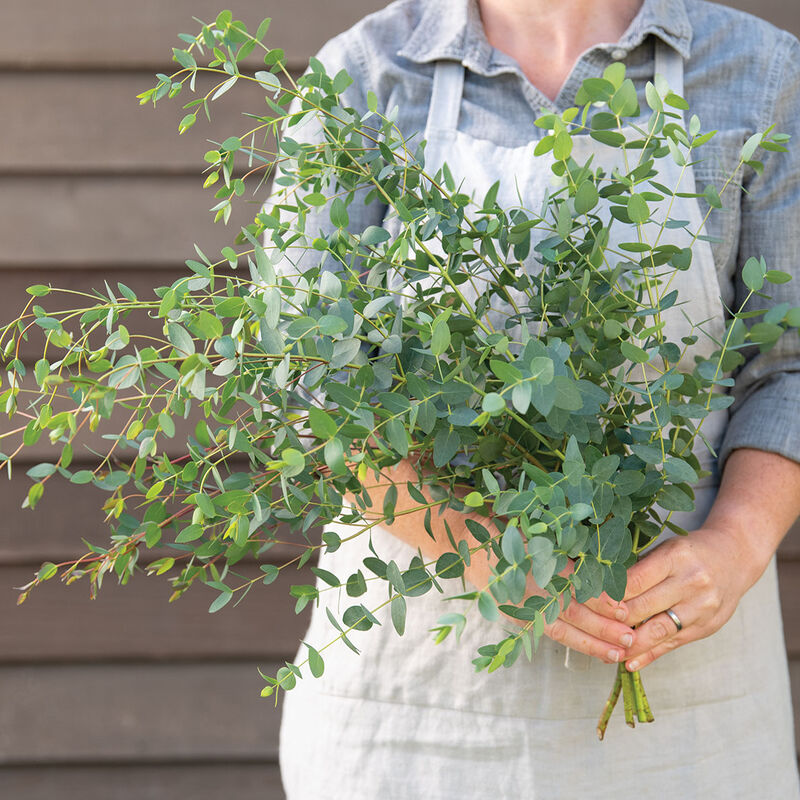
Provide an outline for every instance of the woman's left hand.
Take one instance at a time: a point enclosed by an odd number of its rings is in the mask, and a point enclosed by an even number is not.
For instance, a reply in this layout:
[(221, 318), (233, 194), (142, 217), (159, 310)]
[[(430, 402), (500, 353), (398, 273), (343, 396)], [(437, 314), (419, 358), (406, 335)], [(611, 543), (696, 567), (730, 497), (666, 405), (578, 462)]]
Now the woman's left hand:
[[(633, 645), (625, 652), (624, 659), (629, 671), (641, 669), (663, 655), (685, 644), (711, 635), (724, 625), (733, 614), (742, 596), (761, 576), (785, 534), (800, 514), (800, 464), (777, 454), (742, 447), (732, 452), (727, 459), (718, 494), (703, 526), (685, 536), (672, 538), (656, 548), (629, 569), (627, 590), (617, 619), (631, 626), (642, 623), (636, 630)], [(681, 631), (666, 612), (671, 609), (681, 622)]]
[[(628, 584), (624, 600), (628, 610), (624, 622), (630, 625), (642, 624), (637, 628), (634, 645), (625, 652), (626, 667), (631, 671), (643, 668), (661, 656), (687, 643), (713, 634), (729, 620), (742, 597), (763, 571), (769, 558), (762, 564), (763, 555), (756, 555), (748, 544), (753, 542), (755, 532), (734, 530), (730, 528), (703, 527), (684, 537), (673, 538), (656, 548), (628, 571)], [(681, 622), (680, 632), (674, 620), (665, 612), (671, 609)]]

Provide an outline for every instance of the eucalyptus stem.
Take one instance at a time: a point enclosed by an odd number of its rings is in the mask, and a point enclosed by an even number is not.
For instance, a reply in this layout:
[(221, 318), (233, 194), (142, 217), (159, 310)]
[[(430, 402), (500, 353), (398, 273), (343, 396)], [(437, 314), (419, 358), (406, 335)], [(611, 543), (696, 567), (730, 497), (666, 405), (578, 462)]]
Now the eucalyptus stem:
[(635, 691), (632, 675), (625, 668), (624, 663), (620, 663), (618, 670), (621, 676), (624, 710), (626, 724), (631, 728), (635, 727), (635, 723), (634, 718), (636, 710)]
[(654, 722), (654, 718), (643, 686), (640, 671), (628, 672), (623, 661), (618, 666), (612, 689), (601, 714), (597, 727), (598, 739), (603, 740), (611, 717), (616, 706), (621, 692), (622, 692), (626, 724), (631, 727), (635, 727), (635, 719), (642, 723)]
[(616, 674), (612, 690), (606, 702), (597, 727), (598, 738), (602, 741), (605, 735), (609, 721), (618, 701), (622, 686), (622, 674), (618, 667)]
[(650, 708), (649, 702), (642, 683), (641, 675), (639, 671), (631, 673), (636, 693), (637, 703), (637, 707), (639, 722), (650, 722), (654, 721), (654, 717)]

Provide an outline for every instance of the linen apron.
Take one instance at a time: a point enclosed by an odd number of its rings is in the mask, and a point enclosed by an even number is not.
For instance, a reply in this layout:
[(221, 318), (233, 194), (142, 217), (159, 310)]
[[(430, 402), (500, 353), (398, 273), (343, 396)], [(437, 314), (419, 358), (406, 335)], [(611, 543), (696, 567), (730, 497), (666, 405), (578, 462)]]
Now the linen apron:
[[(476, 673), (471, 663), (480, 645), (497, 642), (515, 625), (507, 620), (490, 624), (472, 607), (459, 643), (453, 633), (437, 647), (430, 631), (442, 614), (467, 610), (469, 603), (441, 599), (461, 592), (460, 583), (444, 580), (445, 596), (435, 591), (409, 599), (405, 636), (396, 635), (386, 612), (377, 614), (382, 626), (348, 635), (362, 653), (357, 656), (340, 642), (324, 651), (325, 674), (317, 680), (308, 675), (284, 695), (280, 740), (281, 773), (288, 800), (360, 800), (393, 799), (464, 800), (483, 797), (570, 800), (574, 798), (774, 798), (799, 799), (789, 683), (774, 558), (763, 576), (745, 596), (730, 621), (713, 636), (677, 649), (643, 670), (643, 681), (657, 721), (631, 730), (625, 726), (620, 700), (603, 742), (598, 741), (595, 727), (618, 668), (569, 650), (543, 636), (531, 663), (522, 655), (510, 669)], [(538, 211), (555, 180), (546, 158), (533, 156), (534, 143), (510, 149), (457, 131), (465, 68), (458, 62), (437, 62), (426, 134), (426, 170), (432, 175), (445, 159), (456, 179), (479, 203), (490, 186), (500, 177), (499, 205)], [(724, 330), (724, 315), (711, 245), (698, 240), (690, 270), (678, 273), (671, 286), (690, 302), (681, 309), (713, 336)], [(372, 609), (386, 599), (385, 583), (373, 580), (367, 593), (355, 601), (321, 583), (321, 604), (314, 609), (305, 641), (319, 649), (337, 635), (326, 618), (325, 605), (338, 615), (356, 601)], [(320, 558), (320, 565), (344, 579), (360, 568), (368, 550), (365, 535)], [(701, 526), (717, 493), (715, 472), (696, 487), (696, 511), (672, 515), (674, 521), (688, 530)], [(405, 568), (416, 551), (380, 526), (371, 532), (376, 554)], [(674, 92), (683, 96), (683, 61), (676, 51), (657, 39), (656, 68)], [(573, 157), (581, 164), (594, 153), (594, 165), (614, 166), (616, 153), (587, 136), (574, 137)], [(683, 192), (694, 192), (694, 174), (665, 159), (658, 180)], [(698, 230), (702, 214), (695, 198), (677, 198), (670, 217), (689, 221), (688, 230)], [(680, 309), (665, 313), (665, 337), (677, 342), (691, 327)], [(701, 428), (716, 450), (727, 422), (727, 410), (708, 417)], [(689, 244), (685, 229), (667, 230), (660, 243)], [(702, 334), (693, 352), (708, 355), (713, 347)], [(696, 450), (706, 468), (714, 469), (713, 459), (702, 445)], [(344, 537), (355, 529), (338, 523), (328, 527)], [(308, 650), (301, 644), (295, 661), (305, 660)]]

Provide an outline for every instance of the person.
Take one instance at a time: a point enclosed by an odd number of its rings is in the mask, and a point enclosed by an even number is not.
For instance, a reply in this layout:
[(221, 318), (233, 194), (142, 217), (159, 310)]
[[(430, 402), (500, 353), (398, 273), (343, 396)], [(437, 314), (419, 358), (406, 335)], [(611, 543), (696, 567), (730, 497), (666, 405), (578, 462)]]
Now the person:
[[(679, 519), (690, 535), (668, 537), (629, 570), (625, 599), (573, 603), (546, 631), (530, 664), (522, 658), (508, 670), (475, 672), (469, 661), (478, 645), (499, 640), (512, 623), (471, 619), (462, 635), (434, 647), (430, 630), (440, 615), (459, 606), (434, 592), (410, 600), (406, 633), (400, 639), (387, 624), (354, 637), (360, 656), (339, 645), (326, 651), (326, 671), (320, 679), (306, 678), (284, 695), (279, 758), (287, 798), (397, 798), (548, 797), (641, 797), (800, 798), (787, 667), (776, 582), (775, 549), (800, 512), (800, 340), (787, 334), (771, 352), (750, 354), (738, 374), (733, 408), (716, 416), (711, 476), (696, 487), (696, 511)], [(527, 208), (536, 208), (543, 181), (528, 146), (546, 133), (532, 124), (543, 111), (560, 112), (572, 104), (581, 81), (622, 60), (643, 101), (645, 84), (660, 70), (714, 135), (681, 186), (690, 194), (733, 173), (744, 140), (771, 125), (792, 135), (800, 126), (800, 41), (752, 15), (697, 0), (398, 0), (327, 43), (317, 56), (332, 75), (344, 67), (354, 79), (342, 102), (365, 112), (368, 90), (375, 91), (381, 110), (398, 109), (397, 124), (405, 133), (424, 132), (427, 164), (446, 163), (479, 198), (498, 177), (507, 199), (520, 187)], [(795, 145), (788, 154), (770, 154), (761, 172), (745, 166), (725, 197), (725, 210), (711, 215), (687, 277), (701, 313), (719, 327), (746, 294), (740, 270), (748, 257), (764, 255), (770, 267), (794, 273), (795, 281), (773, 287), (773, 301), (800, 306), (800, 278), (795, 264), (800, 208), (800, 151)], [(402, 516), (372, 532), (372, 545), (381, 558), (406, 564), (418, 549), (429, 559), (451, 549), (443, 525), (473, 544), (462, 514), (449, 510), (433, 519), (434, 539), (425, 532), (420, 514)], [(642, 674), (657, 720), (630, 733), (617, 713), (602, 744), (594, 727), (620, 661)], [(368, 549), (357, 540), (321, 557), (321, 565), (340, 576), (354, 573)], [(323, 607), (341, 611), (347, 601), (327, 591), (327, 600), (314, 610), (305, 640), (319, 647), (334, 638)], [(376, 203), (350, 208), (351, 229), (386, 224), (386, 208)], [(414, 505), (403, 487), (415, 475), (411, 465), (401, 461), (392, 477), (399, 490), (398, 509)], [(672, 217), (697, 220), (706, 214), (703, 199), (683, 197)], [(465, 576), (475, 587), (486, 587), (489, 563), (476, 557)], [(379, 508), (388, 483), (371, 494)]]

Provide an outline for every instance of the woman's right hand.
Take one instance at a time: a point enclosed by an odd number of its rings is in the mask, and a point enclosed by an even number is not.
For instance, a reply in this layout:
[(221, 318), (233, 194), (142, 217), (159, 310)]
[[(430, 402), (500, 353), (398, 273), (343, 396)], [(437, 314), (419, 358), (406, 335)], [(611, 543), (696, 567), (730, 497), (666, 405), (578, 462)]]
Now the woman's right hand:
[(606, 663), (617, 663), (625, 659), (627, 651), (634, 643), (636, 634), (632, 628), (616, 619), (616, 615), (621, 605), (604, 593), (599, 597), (580, 603), (572, 598), (566, 610), (562, 611), (554, 623), (545, 625), (544, 632), (551, 639), (569, 648), (600, 659)]
[[(625, 659), (627, 650), (634, 644), (636, 633), (631, 627), (618, 620), (618, 616), (626, 617), (625, 604), (615, 601), (604, 592), (600, 597), (579, 604), (573, 596), (567, 607), (552, 624), (545, 624), (544, 634), (554, 641), (571, 649), (599, 659), (606, 663), (617, 663)], [(484, 589), (488, 586), (491, 576), (485, 552), (483, 558), (475, 554), (472, 561), (469, 578), (479, 588)], [(526, 596), (548, 596), (528, 574)], [(564, 577), (568, 576), (574, 568), (571, 560), (566, 569), (559, 573)], [(508, 617), (520, 626), (525, 625), (523, 621)]]
[[(423, 523), (424, 511), (416, 500), (410, 496), (406, 487), (409, 482), (417, 484), (417, 471), (405, 458), (387, 471), (386, 480), (368, 488), (373, 504), (373, 514), (381, 515), (386, 490), (393, 484), (397, 490), (395, 522), (384, 527), (397, 537), (422, 553), (426, 558), (434, 561), (444, 553), (452, 550), (445, 524), (456, 539), (464, 539), (472, 549), (479, 544), (468, 530), (464, 520), (471, 515), (449, 509), (431, 515), (429, 522), (431, 536)], [(636, 639), (633, 629), (616, 618), (617, 611), (625, 616), (625, 607), (604, 594), (599, 597), (582, 604), (573, 599), (554, 623), (545, 625), (545, 635), (562, 645), (609, 663), (617, 662), (625, 658), (627, 649)], [(492, 577), (486, 550), (479, 547), (473, 554), (470, 565), (465, 572), (465, 578), (477, 589), (485, 591)], [(529, 574), (527, 595), (546, 595)], [(561, 574), (567, 575), (574, 569), (571, 562)], [(486, 524), (486, 518), (475, 515), (473, 519), (482, 524)]]

